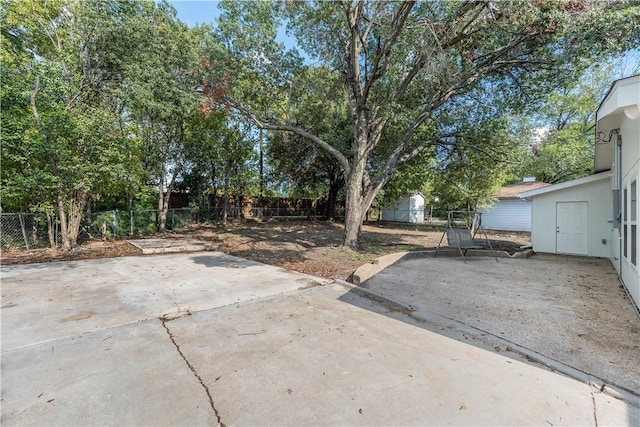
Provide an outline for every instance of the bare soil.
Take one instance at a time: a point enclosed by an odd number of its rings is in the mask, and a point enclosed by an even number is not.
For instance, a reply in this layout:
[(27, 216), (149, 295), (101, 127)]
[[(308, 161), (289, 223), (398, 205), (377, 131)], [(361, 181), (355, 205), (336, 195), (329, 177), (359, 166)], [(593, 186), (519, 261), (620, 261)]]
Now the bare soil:
[[(247, 221), (232, 221), (225, 227), (219, 224), (194, 224), (172, 231), (142, 237), (182, 238), (187, 237), (217, 244), (218, 251), (320, 277), (335, 279), (348, 279), (359, 265), (371, 262), (379, 256), (394, 252), (434, 249), (442, 237), (443, 231), (426, 226), (379, 223), (362, 226), (361, 247), (358, 251), (340, 246), (344, 228), (340, 223), (321, 221), (297, 221), (265, 222)], [(17, 250), (3, 251), (0, 255), (0, 264), (5, 265), (141, 255), (140, 251), (125, 240), (88, 241), (68, 253), (57, 249)], [(528, 234), (489, 232), (488, 234), (494, 248), (511, 252), (519, 250), (520, 246), (530, 244)]]

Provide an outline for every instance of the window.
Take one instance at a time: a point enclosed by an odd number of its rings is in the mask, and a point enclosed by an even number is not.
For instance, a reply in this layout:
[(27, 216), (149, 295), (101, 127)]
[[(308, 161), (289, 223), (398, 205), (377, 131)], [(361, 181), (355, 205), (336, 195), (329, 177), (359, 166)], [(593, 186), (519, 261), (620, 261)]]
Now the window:
[(638, 191), (637, 180), (633, 180), (631, 184), (624, 188), (623, 192), (622, 231), (622, 239), (623, 255), (625, 259), (635, 266), (638, 264), (637, 259), (637, 217)]
[(623, 257), (628, 258), (628, 211), (627, 212), (628, 200), (627, 198), (628, 194), (628, 190), (626, 187), (623, 192), (623, 210), (622, 214), (623, 230), (623, 240), (622, 244), (623, 248)]
[(631, 182), (630, 195), (630, 245), (631, 263), (635, 266), (637, 266), (637, 185), (635, 180)]
[(621, 233), (622, 212), (621, 205), (621, 199), (620, 195), (622, 186), (622, 140), (621, 135), (617, 135), (614, 162), (615, 177), (613, 183), (613, 216), (612, 214), (613, 222), (613, 227), (618, 229), (618, 233)]

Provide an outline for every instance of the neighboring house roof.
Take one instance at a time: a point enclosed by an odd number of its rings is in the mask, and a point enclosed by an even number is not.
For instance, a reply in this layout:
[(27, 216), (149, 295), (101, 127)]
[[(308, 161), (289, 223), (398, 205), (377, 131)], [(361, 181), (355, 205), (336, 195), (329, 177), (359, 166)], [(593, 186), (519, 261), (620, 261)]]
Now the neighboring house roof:
[(551, 184), (540, 182), (532, 181), (534, 182), (520, 182), (502, 187), (501, 191), (495, 196), (499, 199), (519, 199), (518, 195), (523, 192), (532, 190), (548, 186)]
[(527, 191), (525, 191), (519, 194), (520, 198), (524, 199), (548, 193), (565, 189), (598, 181), (604, 179), (609, 179), (611, 175), (609, 171), (605, 171), (600, 173), (591, 175), (581, 178), (561, 183)]

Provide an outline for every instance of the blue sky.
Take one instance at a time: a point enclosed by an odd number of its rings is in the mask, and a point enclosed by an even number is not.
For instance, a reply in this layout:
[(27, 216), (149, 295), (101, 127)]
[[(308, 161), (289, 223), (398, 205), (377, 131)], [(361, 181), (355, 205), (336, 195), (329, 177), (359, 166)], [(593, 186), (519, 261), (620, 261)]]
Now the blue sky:
[(183, 22), (190, 26), (195, 26), (199, 24), (212, 23), (219, 16), (218, 5), (219, 1), (211, 0), (170, 0), (169, 3), (177, 10), (178, 18)]
[[(193, 27), (199, 24), (204, 24), (213, 23), (219, 16), (220, 12), (218, 8), (219, 1), (215, 0), (169, 0), (169, 3), (176, 9), (178, 18), (188, 26)], [(294, 38), (286, 35), (286, 28), (282, 25), (278, 31), (276, 40), (285, 44), (287, 48), (295, 47), (297, 44)]]

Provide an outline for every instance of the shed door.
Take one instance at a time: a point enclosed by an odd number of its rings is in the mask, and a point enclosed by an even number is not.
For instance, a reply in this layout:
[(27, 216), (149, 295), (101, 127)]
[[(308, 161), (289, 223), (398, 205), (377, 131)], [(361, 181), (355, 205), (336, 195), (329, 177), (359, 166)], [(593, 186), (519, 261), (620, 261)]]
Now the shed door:
[(557, 253), (583, 255), (588, 255), (588, 231), (587, 227), (588, 221), (588, 202), (557, 202), (557, 220), (556, 224), (557, 244), (556, 249)]

